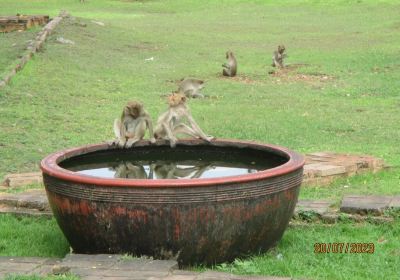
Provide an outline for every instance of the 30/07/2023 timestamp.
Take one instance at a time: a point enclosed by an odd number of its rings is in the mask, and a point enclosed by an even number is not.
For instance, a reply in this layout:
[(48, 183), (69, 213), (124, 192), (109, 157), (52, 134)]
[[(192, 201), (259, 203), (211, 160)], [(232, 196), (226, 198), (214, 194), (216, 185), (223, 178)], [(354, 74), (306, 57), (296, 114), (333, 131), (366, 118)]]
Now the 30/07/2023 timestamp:
[(321, 253), (370, 253), (370, 254), (374, 253), (375, 249), (375, 247), (374, 243), (356, 243), (340, 242), (338, 243), (315, 243), (314, 246), (314, 253), (318, 254)]

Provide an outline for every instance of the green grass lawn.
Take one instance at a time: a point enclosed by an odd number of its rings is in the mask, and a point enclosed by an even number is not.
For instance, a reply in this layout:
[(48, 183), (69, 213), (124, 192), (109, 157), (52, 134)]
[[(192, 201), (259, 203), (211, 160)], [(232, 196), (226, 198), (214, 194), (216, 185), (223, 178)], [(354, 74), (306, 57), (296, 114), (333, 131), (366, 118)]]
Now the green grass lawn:
[[(104, 141), (112, 138), (112, 124), (127, 100), (141, 100), (155, 121), (159, 113), (166, 109), (165, 94), (176, 88), (175, 81), (189, 75), (207, 80), (203, 93), (211, 98), (190, 101), (189, 105), (195, 118), (206, 133), (222, 138), (253, 140), (285, 146), (300, 152), (329, 151), (375, 155), (395, 167), (387, 171), (340, 180), (327, 187), (304, 187), (299, 198), (324, 198), (339, 201), (344, 193), (367, 194), (399, 194), (400, 140), (400, 35), (400, 3), (396, 1), (260, 1), (218, 0), (150, 1), (89, 0), (82, 4), (77, 0), (24, 1), (20, 0), (1, 0), (0, 5), (1, 14), (49, 14), (54, 17), (62, 9), (66, 9), (75, 17), (62, 23), (49, 38), (43, 51), (37, 54), (13, 80), (11, 84), (0, 90), (0, 179), (6, 173), (38, 170), (38, 163), (47, 154), (65, 148)], [(312, 231), (297, 229), (289, 230), (277, 250), (283, 250), (284, 259), (278, 262), (272, 253), (225, 267), (241, 273), (307, 276), (320, 279), (344, 279), (353, 272), (368, 279), (389, 278), (396, 273), (390, 251), (400, 244), (384, 245), (374, 255), (313, 255), (312, 250), (313, 243), (339, 239), (353, 241), (372, 239), (383, 229), (389, 234), (398, 233), (399, 223), (382, 227), (370, 225), (356, 226), (313, 227)], [(0, 74), (10, 67), (32, 32), (0, 35)], [(280, 77), (269, 76), (272, 51), (282, 42), (286, 46), (289, 64), (305, 64)], [(221, 67), (228, 49), (235, 52), (239, 65), (237, 79), (221, 78)], [(56, 42), (58, 36), (75, 41), (75, 45), (63, 45)], [(344, 227), (353, 229), (347, 239), (339, 238)], [(304, 244), (300, 248), (287, 240), (296, 237)], [(95, 25), (92, 20), (105, 22), (105, 26)], [(47, 256), (51, 249), (37, 251)], [(246, 272), (248, 261), (254, 267)], [(17, 50), (11, 46), (18, 41)], [(379, 277), (387, 272), (389, 277)], [(83, 28), (79, 22), (88, 24)], [(293, 271), (298, 266), (300, 272)]]
[(62, 234), (54, 219), (38, 218), (19, 218), (2, 214), (0, 217), (0, 223), (1, 227), (0, 232), (0, 255), (5, 256), (28, 256), (51, 257), (62, 257), (69, 252), (69, 247), (68, 243)]

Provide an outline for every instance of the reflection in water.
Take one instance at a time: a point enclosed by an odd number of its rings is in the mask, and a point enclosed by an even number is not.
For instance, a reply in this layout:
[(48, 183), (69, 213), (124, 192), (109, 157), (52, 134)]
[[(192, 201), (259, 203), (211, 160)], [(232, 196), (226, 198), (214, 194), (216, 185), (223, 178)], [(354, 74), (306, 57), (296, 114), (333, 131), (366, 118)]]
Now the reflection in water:
[(147, 174), (143, 166), (141, 165), (135, 165), (129, 162), (125, 162), (121, 163), (115, 167), (111, 167), (110, 169), (111, 171), (115, 171), (114, 178), (118, 178), (137, 179), (148, 179)]
[(159, 164), (155, 163), (156, 164), (151, 164), (151, 169), (155, 171), (156, 179), (188, 179), (201, 178), (204, 173), (208, 170), (215, 169), (216, 167), (210, 164), (209, 165), (189, 166), (180, 165), (172, 163), (166, 164), (162, 164), (164, 163)]
[(197, 147), (178, 147), (174, 149), (167, 147), (154, 147), (150, 149), (122, 149), (93, 152), (73, 157), (65, 160), (59, 163), (61, 167), (78, 173), (96, 177), (107, 178), (138, 179), (182, 179), (213, 178), (242, 175), (253, 173), (273, 168), (286, 162), (286, 158), (267, 153), (262, 153), (256, 150), (242, 149), (232, 149), (216, 147), (205, 147), (200, 149)]
[(168, 161), (136, 162), (122, 161), (124, 162), (114, 163), (112, 167), (104, 168), (80, 168), (77, 166), (75, 171), (82, 174), (98, 177), (109, 178), (136, 179), (185, 179), (206, 178), (210, 178), (230, 176), (240, 175), (257, 172), (257, 170), (253, 169), (229, 166), (218, 166), (212, 163), (206, 163), (199, 161), (195, 165), (193, 161), (189, 162), (192, 164), (184, 163), (185, 164)]

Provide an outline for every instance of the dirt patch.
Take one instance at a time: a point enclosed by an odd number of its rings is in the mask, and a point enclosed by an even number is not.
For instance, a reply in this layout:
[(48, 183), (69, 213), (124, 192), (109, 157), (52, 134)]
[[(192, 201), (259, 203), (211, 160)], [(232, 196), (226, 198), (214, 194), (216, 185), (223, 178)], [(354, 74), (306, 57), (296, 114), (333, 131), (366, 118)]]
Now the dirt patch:
[(299, 73), (296, 71), (301, 65), (290, 65), (282, 69), (276, 69), (269, 72), (270, 76), (275, 78), (275, 83), (292, 82), (303, 82), (311, 84), (319, 83), (324, 82), (328, 82), (334, 80), (334, 77), (323, 73)]
[(223, 74), (219, 74), (218, 73), (217, 78), (224, 80), (231, 80), (233, 81), (242, 83), (247, 84), (254, 84), (258, 82), (257, 80), (253, 80), (253, 79), (245, 75), (241, 74), (237, 75), (233, 77), (228, 77), (221, 75)]
[(389, 72), (398, 71), (400, 68), (400, 64), (397, 64), (393, 65), (379, 67), (375, 67), (371, 68), (371, 72), (376, 73), (385, 73)]

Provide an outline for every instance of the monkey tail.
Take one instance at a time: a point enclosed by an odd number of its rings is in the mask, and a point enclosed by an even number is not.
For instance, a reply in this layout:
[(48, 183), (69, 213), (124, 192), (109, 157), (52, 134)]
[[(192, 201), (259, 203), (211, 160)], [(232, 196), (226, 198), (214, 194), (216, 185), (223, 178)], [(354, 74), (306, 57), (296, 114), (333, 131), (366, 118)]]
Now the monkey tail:
[(121, 124), (121, 120), (117, 119), (115, 119), (114, 124), (114, 133), (117, 138), (120, 138), (121, 136), (121, 132), (120, 128)]

